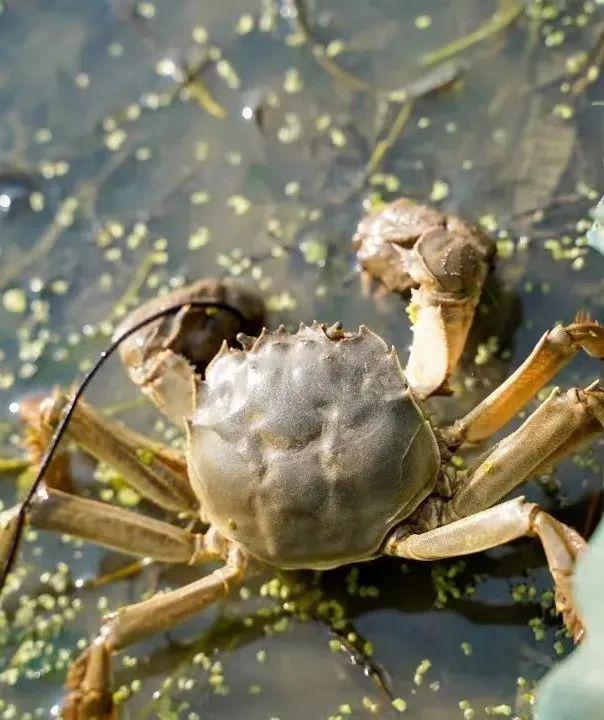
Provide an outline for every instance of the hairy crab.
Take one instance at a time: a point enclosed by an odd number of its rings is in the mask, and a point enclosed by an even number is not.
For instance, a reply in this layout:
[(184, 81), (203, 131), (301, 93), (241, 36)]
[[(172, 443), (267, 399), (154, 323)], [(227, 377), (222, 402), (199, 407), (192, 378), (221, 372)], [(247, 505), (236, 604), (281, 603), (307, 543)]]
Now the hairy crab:
[[(354, 243), (364, 269), (396, 292), (412, 288), (415, 313), (414, 340), (406, 373), (402, 371), (396, 351), (365, 326), (348, 333), (340, 325), (302, 324), (296, 332), (263, 330), (263, 301), (233, 281), (204, 280), (143, 305), (124, 322), (128, 328), (163, 304), (204, 298), (226, 299), (242, 313), (238, 321), (223, 311), (203, 312), (185, 308), (174, 317), (156, 321), (122, 345), (121, 355), (132, 378), (163, 413), (187, 431), (186, 457), (107, 419), (84, 402), (76, 410), (68, 433), (84, 450), (115, 467), (144, 498), (191, 521), (185, 528), (43, 485), (28, 510), (27, 523), (77, 536), (135, 556), (194, 565), (222, 559), (222, 567), (188, 585), (123, 608), (105, 618), (100, 633), (69, 670), (63, 717), (69, 720), (116, 717), (110, 687), (110, 654), (180, 623), (237, 587), (255, 563), (287, 568), (328, 568), (385, 555), (428, 561), (482, 551), (530, 534), (540, 538), (555, 585), (556, 605), (577, 640), (584, 630), (572, 597), (572, 571), (586, 544), (579, 534), (522, 497), (500, 502), (514, 489), (603, 432), (604, 389), (597, 384), (563, 393), (556, 389), (517, 430), (484, 453), (469, 470), (455, 471), (448, 462), (460, 444), (485, 440), (501, 428), (580, 350), (604, 358), (604, 327), (584, 316), (546, 332), (521, 366), (473, 410), (448, 427), (434, 428), (423, 409), (422, 400), (443, 390), (463, 348), (492, 253), (488, 239), (458, 219), (403, 199), (361, 222)], [(67, 396), (59, 392), (40, 403), (24, 404), (27, 422), (42, 435), (56, 424)], [(1, 516), (0, 564), (15, 534), (16, 508)], [(241, 349), (232, 347), (236, 334)]]

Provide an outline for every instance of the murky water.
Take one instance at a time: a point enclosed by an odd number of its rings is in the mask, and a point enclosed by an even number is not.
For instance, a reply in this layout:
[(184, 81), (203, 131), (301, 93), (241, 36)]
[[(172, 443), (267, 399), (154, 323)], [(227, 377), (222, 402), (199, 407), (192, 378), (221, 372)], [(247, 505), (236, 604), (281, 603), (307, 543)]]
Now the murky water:
[[(271, 323), (316, 319), (370, 325), (405, 356), (411, 336), (400, 298), (363, 296), (348, 242), (368, 201), (406, 195), (430, 201), (480, 223), (498, 240), (497, 274), (487, 289), (473, 343), (457, 382), (462, 398), (441, 401), (436, 412), (449, 417), (477, 400), (523, 358), (546, 328), (584, 308), (604, 318), (604, 257), (584, 246), (589, 212), (604, 186), (602, 114), (603, 83), (586, 69), (601, 60), (604, 13), (600, 2), (538, 3), (419, 0), (284, 2), (167, 2), (0, 0), (0, 428), (4, 456), (20, 456), (15, 412), (23, 395), (75, 381), (104, 347), (115, 323), (136, 301), (200, 276), (238, 274), (258, 286), (272, 308)], [(425, 566), (383, 561), (333, 573), (286, 575), (309, 616), (290, 615), (260, 577), (249, 580), (250, 598), (233, 600), (119, 657), (115, 665), (123, 718), (287, 719), (396, 716), (392, 697), (407, 701), (406, 717), (426, 720), (503, 715), (530, 718), (530, 688), (570, 645), (548, 611), (550, 584), (539, 547), (528, 541), (459, 562)], [(101, 615), (162, 584), (174, 587), (197, 573), (149, 567), (135, 578), (91, 589), (73, 583), (125, 565), (124, 557), (40, 532), (29, 536), (21, 557), (22, 587), (6, 599), (0, 630), (0, 717), (47, 717), (58, 702), (68, 656), (97, 630)], [(592, 529), (602, 477), (602, 445), (561, 467), (552, 481), (530, 485), (526, 493), (581, 529)], [(167, 430), (149, 406), (136, 403), (136, 392), (115, 362), (106, 367), (88, 397), (103, 407), (121, 405), (121, 419), (161, 438)], [(581, 356), (560, 375), (560, 384), (587, 384), (600, 368)], [(85, 493), (99, 496), (91, 462), (78, 457), (73, 472)], [(18, 496), (16, 473), (6, 472), (0, 482), (0, 498), (8, 508)], [(336, 632), (353, 637), (358, 665), (340, 650)], [(371, 675), (383, 674), (385, 690)]]

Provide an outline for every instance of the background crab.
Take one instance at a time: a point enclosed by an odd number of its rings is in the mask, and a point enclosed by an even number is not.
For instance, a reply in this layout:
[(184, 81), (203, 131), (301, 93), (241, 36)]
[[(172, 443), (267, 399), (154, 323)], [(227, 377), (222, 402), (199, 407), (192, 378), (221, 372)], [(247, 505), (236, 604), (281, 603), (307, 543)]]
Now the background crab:
[[(43, 485), (27, 515), (30, 524), (88, 539), (130, 554), (164, 562), (198, 564), (221, 558), (224, 566), (187, 586), (158, 595), (107, 616), (97, 638), (71, 667), (63, 717), (84, 720), (114, 717), (110, 687), (110, 653), (180, 623), (241, 583), (249, 567), (262, 563), (285, 568), (328, 568), (385, 554), (418, 560), (432, 560), (477, 552), (529, 534), (540, 537), (555, 584), (557, 606), (577, 640), (584, 631), (570, 592), (573, 565), (586, 544), (577, 533), (522, 497), (498, 504), (514, 488), (601, 433), (604, 422), (604, 390), (596, 384), (562, 393), (557, 389), (517, 430), (483, 455), (469, 471), (455, 472), (447, 462), (461, 443), (485, 440), (503, 426), (579, 349), (604, 358), (604, 328), (585, 317), (546, 332), (525, 362), (469, 414), (444, 429), (432, 427), (420, 402), (443, 388), (460, 355), (487, 270), (489, 242), (459, 220), (402, 199), (360, 226), (355, 242), (361, 262), (376, 277), (397, 291), (414, 284), (415, 334), (406, 375), (395, 352), (363, 325), (354, 334), (337, 325), (302, 324), (297, 332), (261, 330), (264, 310), (260, 299), (234, 282), (206, 280), (144, 305), (128, 318), (118, 334), (164, 305), (201, 299), (227, 301), (242, 313), (243, 323), (224, 311), (208, 313), (185, 308), (173, 318), (155, 322), (123, 345), (121, 355), (133, 379), (166, 416), (187, 429), (187, 458), (104, 418), (89, 405), (79, 405), (70, 428), (71, 437), (91, 454), (113, 465), (142, 496), (191, 520), (187, 527), (179, 527)], [(66, 397), (57, 392), (52, 398), (25, 406), (26, 419), (43, 438), (56, 422)], [(18, 530), (16, 508), (3, 514), (0, 557), (4, 559)], [(367, 250), (369, 239), (384, 262), (374, 264)], [(241, 350), (229, 347), (237, 331)], [(226, 340), (215, 356), (220, 338)], [(206, 528), (198, 533), (198, 519)]]

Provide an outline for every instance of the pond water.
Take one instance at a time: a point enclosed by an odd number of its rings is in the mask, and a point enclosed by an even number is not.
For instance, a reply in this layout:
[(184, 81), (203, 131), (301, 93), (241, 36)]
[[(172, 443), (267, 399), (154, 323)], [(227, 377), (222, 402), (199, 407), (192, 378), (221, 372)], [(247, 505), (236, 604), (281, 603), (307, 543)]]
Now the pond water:
[[(546, 329), (584, 309), (604, 319), (604, 257), (585, 244), (590, 214), (603, 188), (602, 81), (588, 67), (602, 63), (604, 40), (603, 2), (388, 0), (354, 3), (344, 0), (132, 1), (120, 0), (0, 0), (0, 436), (3, 458), (0, 501), (10, 508), (24, 485), (6, 458), (21, 458), (17, 412), (22, 397), (74, 382), (92, 365), (124, 311), (143, 299), (198, 277), (236, 275), (256, 285), (269, 302), (271, 325), (316, 319), (369, 325), (406, 356), (411, 335), (401, 298), (363, 295), (350, 243), (356, 224), (369, 204), (407, 194), (481, 223), (498, 242), (496, 272), (485, 292), (471, 346), (455, 384), (461, 394), (431, 407), (438, 417), (452, 417), (484, 395), (523, 358)], [(527, 541), (458, 562), (424, 565), (385, 560), (322, 574), (302, 573), (250, 578), (246, 592), (179, 628), (121, 653), (114, 664), (122, 718), (289, 720), (399, 716), (405, 700), (405, 717), (432, 720), (497, 716), (530, 718), (534, 684), (571, 646), (551, 608), (550, 582), (538, 544)], [(40, 532), (29, 533), (20, 558), (18, 587), (6, 595), (0, 622), (0, 719), (56, 716), (67, 661), (97, 630), (102, 615), (158, 587), (177, 586), (198, 572), (149, 566), (136, 576), (95, 587), (91, 579), (128, 565), (127, 558), (86, 544)], [(554, 477), (531, 483), (525, 493), (586, 533), (593, 530), (600, 507), (603, 443), (560, 466)], [(89, 390), (89, 399), (140, 430), (161, 438), (174, 437), (113, 361)], [(119, 486), (93, 482), (94, 464), (78, 455), (72, 471), (82, 493), (124, 502)], [(580, 356), (560, 374), (560, 385), (586, 385), (598, 375), (596, 362)], [(297, 598), (295, 613), (283, 597)]]

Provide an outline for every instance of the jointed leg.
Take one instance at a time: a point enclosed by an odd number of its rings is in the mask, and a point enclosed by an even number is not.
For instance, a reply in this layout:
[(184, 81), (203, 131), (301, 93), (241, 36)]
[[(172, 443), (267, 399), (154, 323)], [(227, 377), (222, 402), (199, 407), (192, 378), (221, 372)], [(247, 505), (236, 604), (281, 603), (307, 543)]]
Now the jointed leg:
[(460, 486), (445, 507), (446, 518), (454, 520), (489, 508), (521, 484), (577, 449), (603, 431), (604, 425), (604, 388), (593, 385), (584, 390), (572, 389), (563, 395), (556, 389), (550, 396), (517, 430), (499, 443), (469, 472), (467, 481)]
[(583, 627), (572, 597), (571, 580), (575, 562), (586, 546), (585, 541), (572, 529), (556, 520), (537, 506), (520, 497), (424, 533), (405, 535), (395, 530), (386, 543), (384, 549), (385, 554), (417, 560), (430, 561), (474, 553), (498, 546), (527, 535), (537, 535), (543, 546), (555, 585), (556, 608), (562, 613), (565, 624), (578, 642), (582, 637)]
[(473, 410), (444, 432), (453, 446), (465, 441), (478, 441), (488, 437), (505, 425), (524, 405), (562, 369), (577, 352), (582, 349), (593, 357), (604, 358), (604, 326), (589, 320), (581, 314), (573, 324), (563, 327), (559, 325), (544, 335), (530, 355), (514, 373)]
[[(84, 401), (79, 401), (68, 427), (68, 436), (89, 453), (117, 470), (136, 491), (162, 508), (177, 512), (190, 512), (198, 510), (198, 502), (189, 484), (185, 460), (180, 454), (129, 429), (124, 424), (108, 420), (100, 412)], [(40, 401), (34, 399), (23, 401), (21, 410), (30, 436), (37, 432), (46, 437), (58, 423), (61, 411), (67, 399), (63, 393), (57, 393)]]
[[(217, 543), (213, 534), (200, 535), (158, 520), (141, 515), (122, 508), (55, 490), (42, 485), (27, 511), (25, 522), (35, 527), (72, 535), (136, 557), (148, 557), (161, 562), (191, 564), (219, 557), (223, 549), (222, 545)], [(18, 527), (19, 505), (0, 514), (0, 569), (3, 567)]]
[(152, 634), (164, 631), (188, 619), (219, 599), (229, 594), (231, 590), (243, 581), (246, 562), (244, 555), (237, 547), (231, 546), (224, 566), (209, 575), (182, 588), (156, 595), (148, 600), (123, 608), (105, 618), (98, 637), (91, 645), (72, 665), (68, 674), (66, 685), (69, 692), (63, 707), (63, 719), (68, 720), (109, 720), (116, 717), (110, 687), (110, 655)]
[(544, 547), (556, 588), (556, 605), (563, 614), (566, 624), (577, 638), (583, 630), (572, 602), (570, 587), (574, 562), (586, 544), (576, 532), (560, 523), (535, 506), (520, 499), (493, 506), (515, 488), (544, 468), (568, 454), (603, 430), (604, 422), (604, 389), (594, 384), (584, 390), (573, 389), (562, 395), (557, 389), (525, 422), (520, 428), (502, 441), (468, 473), (467, 480), (461, 483), (450, 499), (435, 507), (437, 511), (426, 520), (426, 528), (438, 526), (425, 532), (404, 536), (404, 526), (392, 534), (385, 546), (385, 553), (423, 560), (431, 560), (476, 552), (505, 543), (527, 534), (538, 534)]
[[(54, 429), (50, 424), (42, 421), (41, 398), (30, 397), (22, 400), (20, 404), (20, 412), (24, 427), (21, 439), (21, 443), (26, 452), (29, 469), (33, 471), (37, 470), (52, 440)], [(45, 474), (44, 482), (50, 487), (68, 492), (73, 490), (69, 450), (63, 444), (57, 450)]]

